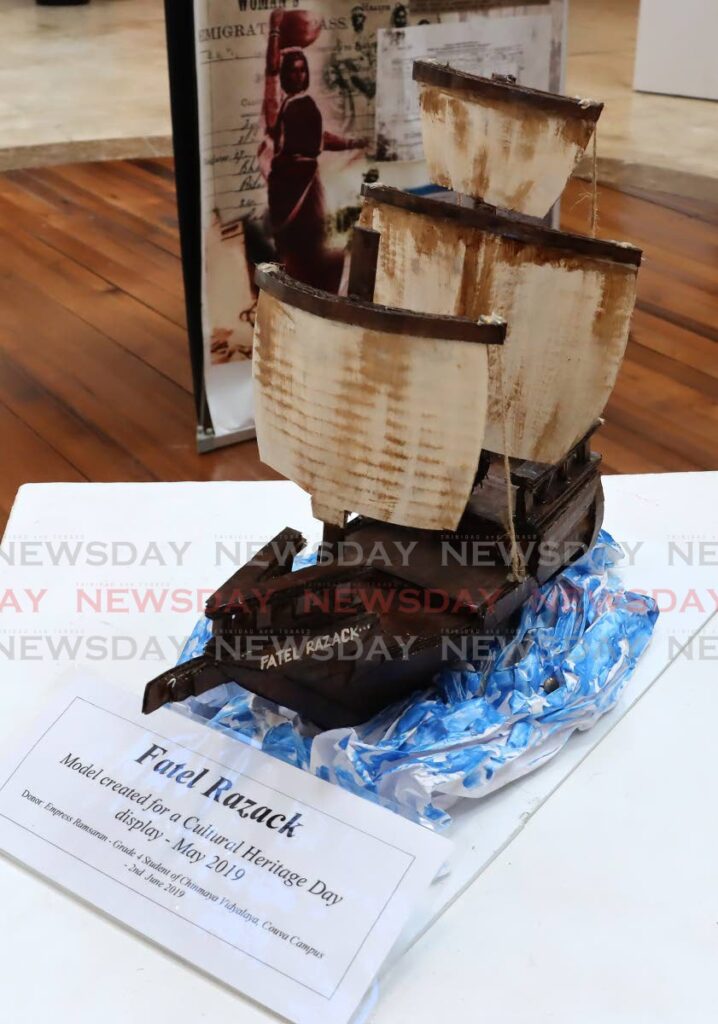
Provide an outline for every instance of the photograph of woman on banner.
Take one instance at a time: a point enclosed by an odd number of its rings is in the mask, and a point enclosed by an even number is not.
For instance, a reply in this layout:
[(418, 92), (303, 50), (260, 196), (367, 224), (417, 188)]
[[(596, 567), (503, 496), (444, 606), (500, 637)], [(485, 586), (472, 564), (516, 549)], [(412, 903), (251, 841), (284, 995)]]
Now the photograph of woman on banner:
[(367, 139), (341, 136), (324, 129), (322, 112), (309, 92), (310, 80), (309, 66), (304, 50), (315, 41), (321, 30), (319, 21), (308, 12), (275, 10), (271, 13), (266, 62), (264, 108), (265, 138), (260, 148), (259, 161), (267, 177), (269, 215), (278, 258), (290, 275), (310, 285), (337, 292), (341, 281), (344, 258), (343, 251), (329, 249), (326, 238), (326, 212), (324, 192), (319, 173), (319, 157), (322, 151), (340, 151), (366, 148)]

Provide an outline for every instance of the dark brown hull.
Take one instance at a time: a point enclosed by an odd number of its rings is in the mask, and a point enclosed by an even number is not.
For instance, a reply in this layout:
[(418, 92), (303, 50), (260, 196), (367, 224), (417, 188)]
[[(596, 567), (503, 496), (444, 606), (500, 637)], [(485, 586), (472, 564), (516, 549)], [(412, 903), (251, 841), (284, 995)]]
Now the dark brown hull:
[(517, 519), (526, 578), (514, 580), (510, 568), (510, 542), (505, 530), (481, 514), (481, 488), (469, 505), (458, 530), (452, 533), (414, 530), (360, 517), (325, 541), (322, 563), (291, 573), (292, 557), (305, 543), (297, 532), (286, 529), (210, 598), (206, 614), (213, 622), (213, 635), (203, 655), (161, 675), (146, 687), (143, 710), (148, 713), (168, 702), (200, 694), (231, 680), (255, 693), (294, 710), (324, 729), (356, 724), (416, 690), (430, 686), (435, 673), (448, 662), (480, 663), (494, 637), (512, 635), (520, 608), (537, 588), (589, 549), (596, 539), (603, 516), (603, 498), (597, 459), (576, 448), (562, 467), (542, 467), (526, 462), (515, 468), (511, 478), (518, 485)]

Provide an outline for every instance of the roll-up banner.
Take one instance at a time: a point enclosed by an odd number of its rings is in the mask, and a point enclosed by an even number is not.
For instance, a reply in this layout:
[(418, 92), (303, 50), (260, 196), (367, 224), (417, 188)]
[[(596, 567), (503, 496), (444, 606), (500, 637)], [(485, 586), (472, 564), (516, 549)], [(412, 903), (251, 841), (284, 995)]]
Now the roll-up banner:
[(190, 346), (197, 410), (199, 451), (254, 437), (251, 373), (252, 338), (257, 295), (253, 280), (253, 265), (266, 260), (281, 262), (290, 274), (313, 286), (336, 292), (346, 287), (348, 239), (359, 210), (361, 183), (377, 181), (421, 192), (433, 191), (423, 164), (417, 92), (412, 79), (412, 62), (428, 56), (481, 75), (512, 74), (526, 86), (561, 92), (564, 54), (565, 0), (424, 0), (357, 3), (349, 0), (165, 0), (178, 202)]

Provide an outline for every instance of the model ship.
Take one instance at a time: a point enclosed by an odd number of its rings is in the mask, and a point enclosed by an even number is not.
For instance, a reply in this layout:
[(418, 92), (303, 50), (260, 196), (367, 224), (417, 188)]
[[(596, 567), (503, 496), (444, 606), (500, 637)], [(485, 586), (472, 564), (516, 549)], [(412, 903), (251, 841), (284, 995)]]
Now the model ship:
[(258, 301), (253, 360), (257, 435), (261, 459), (309, 492), (325, 531), (316, 564), (293, 571), (294, 559), (306, 542), (288, 527), (220, 588), (206, 605), (214, 633), (203, 654), (150, 682), (145, 692), (145, 712), (232, 681), (327, 728), (361, 722), (385, 706), (429, 684), (442, 664), (479, 662), (491, 639), (510, 632), (520, 607), (541, 585), (593, 545), (601, 524), (603, 507), (598, 458), (589, 443), (616, 380), (627, 342), (641, 252), (629, 245), (553, 230), (540, 221), (550, 212), (591, 138), (602, 105), (524, 88), (504, 77), (480, 78), (427, 60), (413, 66), (419, 88), (424, 148), (431, 180), (448, 191), (422, 196), (379, 185), (363, 186), (363, 210), (353, 238), (348, 298), (317, 291), (267, 263), (257, 268)]

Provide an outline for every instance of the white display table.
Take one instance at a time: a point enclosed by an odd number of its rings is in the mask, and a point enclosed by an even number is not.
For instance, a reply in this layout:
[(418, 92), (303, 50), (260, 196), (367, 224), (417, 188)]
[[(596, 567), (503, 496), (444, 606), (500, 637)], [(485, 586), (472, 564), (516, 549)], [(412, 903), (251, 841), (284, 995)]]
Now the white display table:
[[(655, 592), (663, 609), (652, 644), (618, 706), (590, 732), (574, 737), (552, 764), (484, 800), (463, 806), (449, 835), (457, 843), (450, 874), (428, 892), (384, 972), (370, 1020), (378, 1022), (491, 1019), (496, 1024), (515, 1022), (674, 1022), (712, 1020), (717, 986), (713, 964), (718, 895), (715, 870), (716, 823), (710, 797), (717, 768), (714, 748), (715, 678), (718, 559), (717, 473), (607, 478), (605, 526), (632, 552), (623, 573), (628, 587)], [(78, 662), (140, 696), (146, 679), (173, 661), (205, 598), (234, 568), (227, 556), (238, 542), (263, 542), (285, 525), (297, 526), (314, 541), (320, 533), (303, 492), (286, 483), (187, 483), (183, 484), (29, 485), (18, 496), (3, 543), (5, 592), (0, 650), (4, 666), (2, 746), (40, 709), (61, 675)], [(3, 858), (0, 873), (3, 1002), (12, 1024), (40, 1021), (125, 1022), (133, 1017), (184, 1024), (237, 1017), (246, 1024), (275, 1018)], [(127, 566), (95, 564), (112, 553), (111, 543)]]

